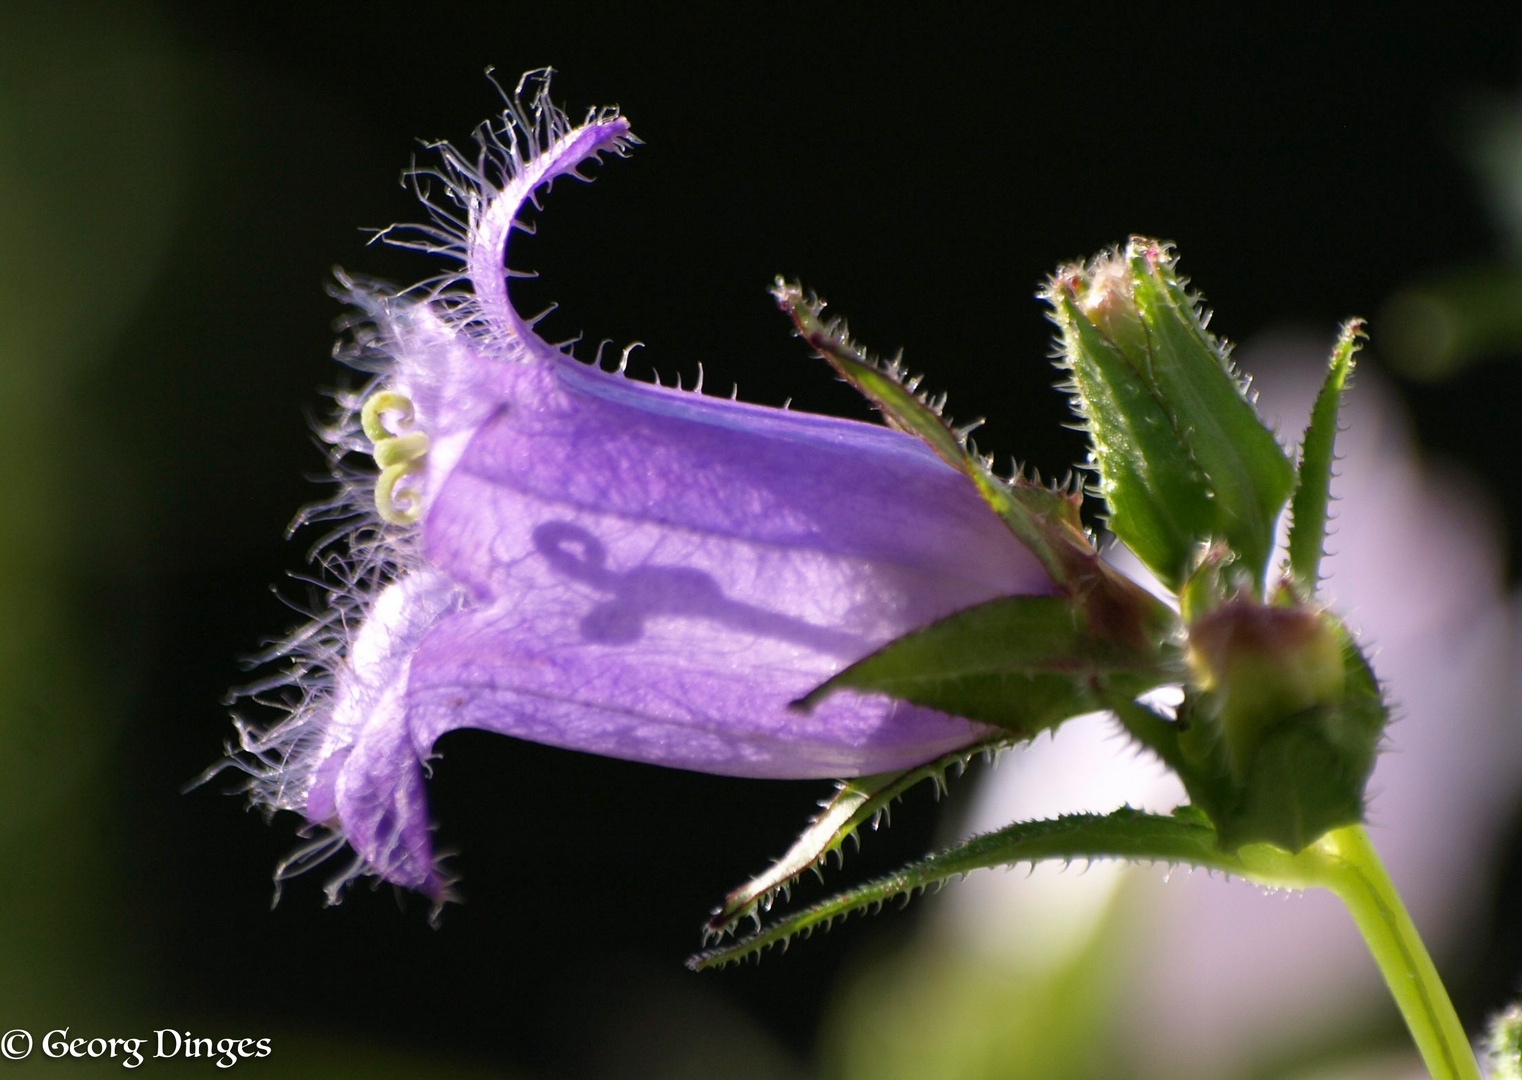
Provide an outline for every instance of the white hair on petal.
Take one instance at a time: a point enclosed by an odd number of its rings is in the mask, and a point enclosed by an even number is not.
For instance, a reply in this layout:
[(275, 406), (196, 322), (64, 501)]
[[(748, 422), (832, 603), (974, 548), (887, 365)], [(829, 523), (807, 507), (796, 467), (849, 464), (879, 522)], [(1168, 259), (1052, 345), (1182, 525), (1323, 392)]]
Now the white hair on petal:
[[(550, 99), (551, 68), (526, 72), (513, 94), (502, 93), (506, 107), (497, 119), (482, 123), (472, 135), (476, 153), (468, 155), (447, 142), (424, 143), (439, 155), (436, 167), (412, 168), (404, 176), (430, 214), (431, 223), (392, 226), (377, 233), (375, 239), (455, 260), (460, 268), (423, 281), (408, 291), (437, 304), (453, 327), (469, 336), (507, 342), (522, 338), (533, 322), (521, 320), (506, 302), (505, 280), (513, 274), (500, 261), (510, 229), (533, 230), (515, 217), (525, 201), (538, 208), (537, 190), (563, 174), (586, 181), (578, 165), (607, 151), (622, 156), (638, 142), (615, 107), (591, 108), (578, 126)], [(434, 196), (430, 180), (443, 184), (443, 196)], [(586, 147), (570, 153), (573, 143), (589, 136)]]
[[(333, 391), (336, 410), (329, 421), (317, 427), (335, 492), (298, 512), (287, 533), (309, 526), (326, 527), (307, 555), (316, 573), (292, 575), (321, 592), (314, 610), (291, 604), (309, 621), (247, 662), (250, 668), (275, 668), (256, 682), (233, 691), (228, 702), (251, 701), (282, 715), (264, 726), (233, 715), (237, 736), (226, 745), (227, 757), (194, 782), (195, 787), (229, 767), (243, 772), (250, 805), (269, 815), (281, 809), (306, 814), (316, 771), (333, 750), (330, 723), (340, 686), (352, 673), (350, 646), (384, 588), (423, 568), (417, 526), (389, 524), (376, 512), (373, 448), (361, 425), (362, 404), (397, 373), (405, 334), (415, 334), (423, 318), (504, 359), (520, 359), (532, 324), (520, 319), (507, 300), (506, 278), (512, 274), (502, 263), (506, 240), (521, 206), (561, 174), (585, 180), (576, 166), (607, 151), (621, 155), (638, 142), (615, 108), (590, 109), (582, 125), (574, 125), (549, 97), (551, 68), (526, 73), (512, 95), (501, 91), (506, 107), (498, 117), (474, 131), (475, 154), (466, 154), (447, 142), (425, 143), (440, 159), (434, 168), (411, 167), (403, 176), (429, 212), (430, 222), (379, 229), (374, 239), (452, 259), (460, 267), (403, 290), (339, 272), (333, 294), (353, 309), (342, 321), (334, 358), (369, 376), (362, 389)], [(277, 901), (281, 883), (324, 862), (348, 846), (337, 819), (304, 827), (308, 841), (281, 862), (275, 873)], [(348, 881), (377, 870), (360, 856), (325, 887), (329, 902), (335, 904)], [(443, 196), (433, 194), (432, 180), (443, 183)]]

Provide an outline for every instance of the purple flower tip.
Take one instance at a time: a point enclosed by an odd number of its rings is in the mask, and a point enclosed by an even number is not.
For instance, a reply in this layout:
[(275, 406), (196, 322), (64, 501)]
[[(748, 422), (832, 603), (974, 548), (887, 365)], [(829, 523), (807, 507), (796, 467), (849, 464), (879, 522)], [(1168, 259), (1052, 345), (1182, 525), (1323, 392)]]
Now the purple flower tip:
[[(320, 836), (281, 866), (281, 878), (349, 845), (357, 857), (329, 893), (366, 872), (442, 900), (448, 887), (432, 853), (423, 766), (442, 733), (468, 726), (593, 753), (742, 777), (836, 777), (911, 767), (989, 734), (973, 722), (878, 696), (840, 692), (806, 714), (787, 703), (900, 634), (993, 596), (1051, 591), (1049, 579), (964, 478), (913, 437), (875, 425), (773, 409), (630, 381), (544, 343), (509, 303), (504, 257), (518, 213), (540, 188), (604, 153), (622, 155), (636, 141), (616, 110), (597, 110), (576, 126), (547, 99), (547, 71), (477, 135), (478, 155), (440, 146), (446, 202), (429, 202), (433, 222), (388, 237), (456, 260), (455, 274), (402, 293), (341, 277), (344, 297), (361, 312), (349, 361), (376, 376), (326, 432), (341, 494), (297, 519), (341, 522), (317, 558), (335, 577), (330, 609), (271, 654), (291, 667), (256, 690), (286, 687), (288, 718), (265, 730), (242, 725), (235, 763), (250, 773), (257, 804), (301, 812)], [(348, 464), (355, 453), (373, 457), (380, 473)]]

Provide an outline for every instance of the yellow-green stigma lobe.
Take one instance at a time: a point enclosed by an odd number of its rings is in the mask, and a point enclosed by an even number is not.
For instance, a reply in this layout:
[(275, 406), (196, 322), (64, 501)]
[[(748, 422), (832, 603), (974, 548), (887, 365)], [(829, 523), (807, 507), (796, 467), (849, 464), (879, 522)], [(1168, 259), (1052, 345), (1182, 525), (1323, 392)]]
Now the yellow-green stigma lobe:
[(366, 400), (361, 411), (361, 421), (364, 433), (372, 441), (374, 459), (381, 470), (375, 485), (374, 495), (377, 512), (386, 523), (405, 526), (416, 521), (422, 511), (422, 492), (414, 485), (399, 487), (400, 482), (422, 468), (429, 446), (428, 436), (420, 431), (393, 432), (386, 424), (383, 413), (396, 414), (396, 424), (406, 426), (415, 419), (415, 410), (410, 399), (393, 391), (378, 391)]

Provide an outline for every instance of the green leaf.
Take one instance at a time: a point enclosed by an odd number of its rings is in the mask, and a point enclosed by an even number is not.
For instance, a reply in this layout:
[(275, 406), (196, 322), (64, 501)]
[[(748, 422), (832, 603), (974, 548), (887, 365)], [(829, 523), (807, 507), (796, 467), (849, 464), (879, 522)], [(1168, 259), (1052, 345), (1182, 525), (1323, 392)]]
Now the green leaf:
[(852, 342), (842, 321), (836, 320), (826, 323), (820, 318), (825, 302), (805, 298), (800, 287), (777, 278), (771, 291), (780, 308), (791, 316), (800, 335), (848, 382), (880, 410), (891, 427), (920, 436), (945, 462), (964, 472), (971, 472), (972, 460), (965, 444), (965, 432), (955, 432), (941, 415), (944, 401), (933, 401), (917, 393), (917, 380), (909, 380), (898, 358), (884, 363), (867, 355)]
[(1153, 598), (1147, 632), (1112, 637), (1107, 624), (1091, 625), (1087, 611), (1064, 598), (1019, 596), (996, 599), (963, 611), (905, 635), (843, 670), (797, 703), (806, 708), (841, 688), (881, 692), (919, 704), (1001, 727), (1025, 739), (1074, 715), (1103, 708), (1110, 696), (1128, 700), (1160, 684), (1182, 680), (1186, 676), (1176, 648), (1171, 643), (1175, 620), (1171, 611)]
[(706, 933), (720, 935), (730, 932), (739, 920), (749, 917), (759, 919), (759, 910), (769, 910), (777, 892), (786, 893), (804, 871), (818, 868), (830, 854), (842, 851), (846, 838), (854, 836), (861, 825), (887, 814), (890, 804), (910, 788), (927, 779), (931, 779), (944, 791), (946, 770), (961, 767), (974, 756), (1011, 746), (1013, 740), (995, 740), (959, 750), (913, 769), (842, 780), (837, 791), (788, 850), (771, 868), (730, 892), (708, 921)]
[(917, 392), (917, 380), (907, 379), (901, 363), (876, 361), (851, 341), (841, 321), (821, 322), (822, 301), (803, 297), (800, 287), (777, 280), (772, 292), (780, 308), (790, 315), (799, 334), (847, 381), (874, 403), (892, 427), (920, 436), (946, 463), (966, 475), (1019, 541), (1035, 555), (1060, 591), (1085, 610), (1087, 619), (1117, 640), (1142, 641), (1161, 604), (1101, 559), (1080, 519), (1081, 492), (1049, 488), (1017, 476), (1007, 482), (991, 473), (990, 462), (972, 451), (965, 438), (968, 429), (954, 430), (941, 415), (942, 401), (931, 400)]
[(1365, 337), (1362, 320), (1352, 319), (1343, 325), (1332, 354), (1326, 378), (1315, 402), (1302, 443), (1297, 486), (1292, 501), (1288, 547), (1290, 571), (1309, 594), (1314, 594), (1319, 584), (1319, 565), (1324, 552), (1335, 442), (1342, 393), (1354, 366), (1354, 357)]
[(1105, 703), (1131, 737), (1158, 757), (1165, 766), (1177, 773), (1188, 767), (1179, 743), (1179, 724), (1173, 719), (1162, 715), (1144, 703), (1112, 696)]
[(1169, 816), (1151, 814), (1124, 807), (1107, 815), (1076, 814), (1043, 821), (1013, 824), (912, 863), (894, 873), (849, 890), (778, 921), (741, 940), (697, 954), (687, 964), (695, 971), (736, 962), (820, 927), (827, 928), (837, 919), (937, 885), (977, 869), (1054, 860), (1117, 858), (1130, 861), (1179, 863), (1243, 873), (1241, 862), (1217, 849), (1215, 831), (1201, 814), (1184, 806)]

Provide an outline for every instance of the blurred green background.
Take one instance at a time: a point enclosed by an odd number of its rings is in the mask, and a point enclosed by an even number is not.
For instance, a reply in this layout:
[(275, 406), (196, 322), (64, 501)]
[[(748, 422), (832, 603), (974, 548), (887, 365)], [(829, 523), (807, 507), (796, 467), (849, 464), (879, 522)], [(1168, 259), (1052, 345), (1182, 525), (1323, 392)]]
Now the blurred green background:
[[(317, 877), (296, 882), (272, 912), (270, 869), (294, 844), (291, 821), (268, 826), (215, 788), (180, 794), (230, 734), (222, 696), (249, 675), (237, 663), (294, 623), (304, 545), (281, 534), (323, 468), (308, 422), (344, 375), (329, 358), (339, 306), (324, 293), (333, 267), (408, 282), (435, 272), (426, 258), (368, 243), (365, 230), (420, 216), (398, 178), (428, 137), (461, 141), (500, 104), (481, 71), (557, 67), (556, 97), (572, 111), (617, 102), (648, 145), (601, 168), (596, 186), (561, 185), (512, 261), (543, 276), (514, 286), (521, 310), (561, 303), (544, 336), (645, 343), (630, 367), (739, 389), (749, 401), (868, 416), (793, 339), (763, 290), (781, 272), (821, 291), (876, 348), (902, 347), (960, 416), (987, 415), (981, 446), (1060, 477), (1083, 453), (1046, 360), (1050, 333), (1032, 293), (1046, 271), (1139, 231), (1172, 239), (1235, 341), (1290, 326), (1322, 334), (1354, 312), (1376, 318), (1369, 366), (1393, 380), (1427, 455), (1452, 463), (1493, 501), (1514, 581), (1522, 529), (1516, 412), (1522, 396), (1522, 287), (1517, 286), (1522, 23), (1511, 4), (1407, 13), (1158, 14), (1100, 5), (986, 16), (953, 4), (918, 8), (541, 4), (0, 3), (0, 741), (0, 1027), (124, 1037), (167, 1027), (200, 1035), (273, 1038), (275, 1055), (237, 1068), (266, 1075), (578, 1077), (1144, 1077), (1147, 1067), (1104, 1032), (1124, 1009), (1105, 972), (1130, 928), (1123, 914), (1029, 979), (941, 952), (915, 935), (937, 900), (841, 928), (755, 966), (699, 977), (681, 969), (704, 915), (726, 890), (782, 850), (827, 787), (685, 775), (458, 731), (443, 740), (431, 787), (441, 846), (458, 850), (465, 899), (432, 930), (420, 900), (362, 886), (325, 911)], [(1514, 993), (1522, 966), (1522, 851), (1502, 852), (1494, 895), (1451, 955), (1455, 995), (1471, 1024)], [(847, 868), (869, 874), (925, 850), (962, 810), (918, 791)], [(1388, 1017), (1356, 1030), (1328, 1053), (1401, 1051), (1401, 1031)], [(121, 1064), (45, 1060), (38, 1053), (0, 1070), (100, 1073)], [(1307, 1067), (1291, 1032), (1255, 1075)], [(145, 1066), (208, 1070), (205, 1060)]]

